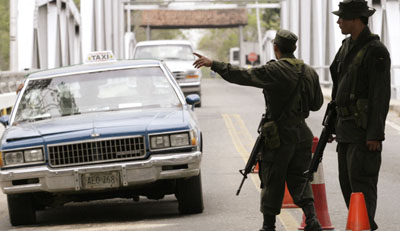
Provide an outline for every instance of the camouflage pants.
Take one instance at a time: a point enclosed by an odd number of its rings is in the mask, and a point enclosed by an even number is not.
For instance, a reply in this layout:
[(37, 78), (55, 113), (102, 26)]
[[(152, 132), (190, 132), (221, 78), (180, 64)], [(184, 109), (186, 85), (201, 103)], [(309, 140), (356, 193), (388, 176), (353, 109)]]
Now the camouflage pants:
[(311, 159), (311, 154), (312, 138), (304, 142), (295, 144), (288, 144), (282, 143), (279, 148), (272, 150), (264, 150), (261, 157), (260, 170), (260, 178), (262, 182), (261, 201), (260, 209), (263, 214), (276, 215), (280, 213), (280, 212), (285, 191), (285, 182), (287, 183), (288, 189), (292, 197), (295, 204), (301, 207), (314, 200), (310, 183), (307, 187), (302, 200), (300, 200), (299, 195), (306, 180), (302, 173), (308, 169)]
[(339, 179), (341, 188), (347, 207), (349, 207), (351, 192), (362, 192), (365, 197), (371, 228), (372, 230), (377, 229), (377, 226), (374, 219), (377, 205), (377, 188), (378, 178), (381, 162), (381, 151), (368, 151), (366, 144), (361, 144), (339, 143), (337, 147), (339, 170)]

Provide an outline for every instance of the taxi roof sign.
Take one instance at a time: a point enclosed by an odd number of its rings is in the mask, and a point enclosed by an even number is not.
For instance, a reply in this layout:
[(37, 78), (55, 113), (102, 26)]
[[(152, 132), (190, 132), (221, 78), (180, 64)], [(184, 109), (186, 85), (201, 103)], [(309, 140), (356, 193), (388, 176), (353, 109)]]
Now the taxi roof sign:
[(100, 63), (105, 62), (116, 61), (116, 59), (113, 53), (114, 52), (107, 50), (109, 51), (97, 51), (88, 53), (84, 62), (85, 64), (92, 63)]

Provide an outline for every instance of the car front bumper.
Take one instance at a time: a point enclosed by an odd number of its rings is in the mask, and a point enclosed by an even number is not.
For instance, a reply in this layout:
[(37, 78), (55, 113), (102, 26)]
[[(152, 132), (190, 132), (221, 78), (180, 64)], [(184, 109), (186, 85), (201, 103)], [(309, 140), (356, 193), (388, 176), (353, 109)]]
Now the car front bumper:
[(200, 82), (180, 82), (179, 85), (183, 93), (195, 93), (200, 94), (201, 90), (201, 87)]
[[(184, 178), (198, 175), (200, 173), (201, 151), (193, 151), (195, 152), (153, 155), (146, 160), (121, 162), (115, 163), (106, 163), (99, 165), (79, 166), (60, 168), (50, 168), (47, 166), (41, 166), (2, 170), (0, 173), (1, 188), (5, 194), (27, 193), (36, 192), (49, 192), (56, 193), (76, 191), (81, 191), (85, 190), (82, 186), (82, 178), (83, 174), (91, 173), (112, 172), (119, 172), (121, 187), (131, 187), (137, 185), (141, 185), (154, 182), (158, 180)], [(13, 185), (13, 181), (22, 180), (27, 179), (38, 179), (38, 183), (17, 185)], [(167, 166), (186, 166), (184, 168), (174, 169)]]

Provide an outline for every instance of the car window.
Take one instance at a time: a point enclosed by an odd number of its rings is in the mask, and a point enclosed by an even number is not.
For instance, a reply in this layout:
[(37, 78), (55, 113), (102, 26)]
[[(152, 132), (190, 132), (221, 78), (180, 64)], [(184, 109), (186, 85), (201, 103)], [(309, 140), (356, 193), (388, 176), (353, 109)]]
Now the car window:
[(193, 52), (191, 46), (187, 45), (148, 45), (144, 46), (138, 46), (136, 49), (134, 56), (135, 59), (146, 59), (151, 58), (149, 59), (170, 60), (177, 60), (194, 61), (195, 57), (194, 58)]
[(146, 68), (141, 68), (107, 71), (67, 76), (36, 80), (30, 80), (23, 94), (18, 106), (15, 118), (15, 122), (40, 120), (49, 118), (94, 112), (115, 110), (121, 110), (150, 107), (180, 107), (181, 103), (173, 87), (170, 83), (162, 70), (158, 67), (150, 67)]

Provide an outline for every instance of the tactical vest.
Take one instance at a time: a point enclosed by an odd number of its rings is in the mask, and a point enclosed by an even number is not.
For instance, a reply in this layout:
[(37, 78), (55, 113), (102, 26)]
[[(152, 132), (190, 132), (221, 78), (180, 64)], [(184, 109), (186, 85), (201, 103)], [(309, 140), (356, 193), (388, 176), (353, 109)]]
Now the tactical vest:
[[(272, 118), (271, 113), (268, 109), (268, 106), (266, 106), (267, 110), (266, 113), (268, 121), (276, 121), (280, 124), (291, 125), (295, 125), (300, 123), (306, 120), (301, 111), (298, 111), (295, 109), (302, 108), (302, 104), (301, 89), (303, 85), (305, 70), (305, 65), (303, 61), (298, 59), (292, 58), (281, 58), (280, 61), (284, 61), (290, 64), (295, 68), (300, 67), (296, 71), (299, 77), (294, 90), (293, 90), (288, 98), (287, 102), (283, 103), (277, 118)], [(296, 111), (296, 115), (287, 116), (286, 113), (291, 112), (295, 112)], [(265, 97), (267, 94), (263, 90)], [(265, 98), (267, 104), (268, 99)]]
[(346, 73), (351, 80), (351, 89), (349, 97), (350, 101), (350, 106), (336, 106), (337, 114), (342, 117), (348, 117), (353, 116), (358, 127), (366, 129), (368, 120), (368, 98), (356, 98), (356, 89), (358, 80), (361, 75), (359, 71), (362, 65), (364, 57), (369, 47), (369, 44), (374, 41), (377, 40), (375, 35), (371, 34), (367, 42), (363, 46), (357, 53), (348, 68), (348, 72)]

